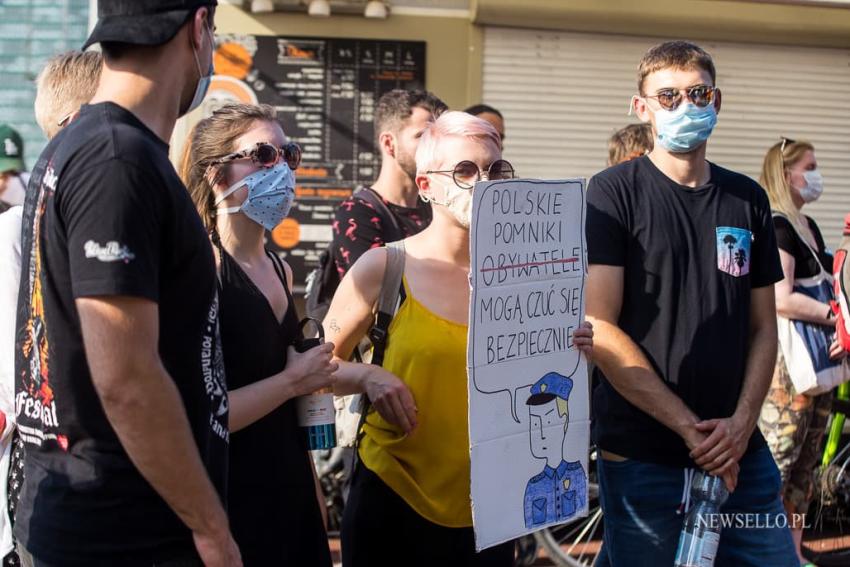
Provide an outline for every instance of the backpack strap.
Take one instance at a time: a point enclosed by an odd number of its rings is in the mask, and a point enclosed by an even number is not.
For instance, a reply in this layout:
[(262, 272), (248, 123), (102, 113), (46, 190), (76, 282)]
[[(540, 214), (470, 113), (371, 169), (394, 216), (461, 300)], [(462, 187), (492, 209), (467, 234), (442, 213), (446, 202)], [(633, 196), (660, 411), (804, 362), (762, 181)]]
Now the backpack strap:
[[(369, 332), (369, 338), (372, 343), (372, 353), (371, 364), (382, 366), (388, 339), (388, 329), (402, 299), (402, 281), (405, 263), (405, 247), (403, 239), (386, 245), (387, 259), (380, 294), (377, 302), (375, 322)], [(363, 393), (360, 400), (360, 418), (357, 425), (357, 432), (355, 437), (352, 467), (352, 476), (357, 469), (359, 462), (359, 448), (364, 434), (363, 427), (371, 405), (367, 395)]]
[(381, 291), (378, 299), (375, 322), (369, 332), (369, 337), (373, 346), (372, 358), (371, 363), (382, 367), (388, 336), (388, 329), (396, 312), (399, 301), (405, 262), (405, 249), (404, 240), (389, 243), (386, 247), (387, 256)]
[(383, 199), (375, 190), (370, 187), (362, 186), (355, 194), (374, 206), (379, 215), (389, 220), (394, 233), (392, 238), (387, 238), (386, 242), (401, 240), (405, 236), (395, 216), (385, 203)]

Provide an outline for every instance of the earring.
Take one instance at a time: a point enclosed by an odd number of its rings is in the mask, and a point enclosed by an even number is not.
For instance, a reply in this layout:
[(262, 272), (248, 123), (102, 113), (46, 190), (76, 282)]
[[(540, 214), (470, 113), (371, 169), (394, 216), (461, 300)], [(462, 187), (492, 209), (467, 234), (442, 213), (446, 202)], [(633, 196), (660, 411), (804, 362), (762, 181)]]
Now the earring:
[(431, 199), (426, 195), (422, 193), (419, 193), (419, 196), (421, 200), (425, 203), (429, 203)]

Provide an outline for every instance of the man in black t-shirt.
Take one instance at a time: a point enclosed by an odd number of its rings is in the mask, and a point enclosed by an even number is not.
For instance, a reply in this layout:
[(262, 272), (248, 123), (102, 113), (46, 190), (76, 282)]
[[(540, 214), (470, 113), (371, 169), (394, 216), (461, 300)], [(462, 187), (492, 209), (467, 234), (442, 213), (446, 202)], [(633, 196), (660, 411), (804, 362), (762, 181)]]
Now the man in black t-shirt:
[(228, 405), (219, 338), (215, 265), (208, 239), (188, 193), (168, 160), (168, 142), (177, 118), (201, 103), (212, 69), (214, 0), (99, 0), (97, 24), (87, 44), (100, 43), (105, 59), (99, 86), (90, 104), (47, 146), (35, 166), (23, 216), (22, 272), (16, 329), (16, 411), (20, 434), (26, 445), (25, 478), (15, 528), (24, 565), (241, 565), (239, 554), (230, 532), (223, 503), (226, 486), (228, 439)]
[[(381, 171), (371, 189), (383, 203), (385, 207), (376, 206), (359, 192), (342, 202), (335, 215), (333, 226), (332, 257), (340, 280), (359, 257), (370, 249), (416, 234), (428, 226), (431, 220), (431, 205), (421, 200), (414, 180), (416, 174), (415, 155), (422, 132), (426, 126), (446, 110), (447, 106), (431, 92), (395, 89), (385, 94), (379, 99), (375, 112), (374, 126), (378, 148), (381, 154)], [(387, 218), (388, 211), (394, 218)], [(368, 187), (360, 191), (370, 191)]]
[(756, 424), (772, 374), (777, 342), (773, 285), (782, 275), (766, 193), (753, 180), (705, 161), (706, 143), (721, 107), (712, 58), (698, 46), (685, 42), (668, 42), (651, 48), (640, 63), (638, 94), (631, 103), (640, 120), (653, 124), (655, 148), (648, 154), (598, 173), (589, 183), (587, 222), (588, 257), (587, 314), (595, 329), (594, 350), (600, 384), (594, 391), (594, 438), (600, 453), (598, 468), (605, 523), (605, 561), (614, 566), (673, 565), (695, 468), (722, 478), (731, 494), (722, 512), (727, 514), (717, 550), (717, 565), (798, 565), (779, 496), (779, 474)]

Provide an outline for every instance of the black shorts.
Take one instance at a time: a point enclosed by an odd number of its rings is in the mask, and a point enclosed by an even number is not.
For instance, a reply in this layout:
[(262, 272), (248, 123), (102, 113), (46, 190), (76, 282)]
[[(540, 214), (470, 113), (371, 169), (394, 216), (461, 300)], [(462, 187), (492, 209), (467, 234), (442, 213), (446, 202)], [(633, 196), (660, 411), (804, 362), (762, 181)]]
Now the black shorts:
[(432, 523), (418, 514), (374, 473), (358, 461), (343, 518), (341, 538), (343, 563), (344, 567), (394, 567), (401, 565), (412, 567), (512, 567), (514, 555), (514, 542), (510, 541), (476, 553), (472, 528), (449, 528)]

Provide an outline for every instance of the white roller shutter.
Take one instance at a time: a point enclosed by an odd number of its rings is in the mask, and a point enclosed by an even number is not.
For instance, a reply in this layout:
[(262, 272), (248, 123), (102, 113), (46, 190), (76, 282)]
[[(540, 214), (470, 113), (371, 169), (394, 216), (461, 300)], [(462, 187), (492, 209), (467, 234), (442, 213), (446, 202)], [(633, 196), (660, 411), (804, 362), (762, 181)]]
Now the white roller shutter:
[[(547, 178), (590, 176), (606, 166), (607, 139), (615, 130), (636, 119), (627, 115), (630, 98), (636, 91), (636, 65), (646, 49), (662, 40), (648, 37), (540, 31), (490, 27), (485, 30), (483, 80), (483, 99), (504, 113), (507, 131), (505, 155), (523, 176)], [(758, 178), (765, 151), (782, 136), (812, 141), (826, 183), (823, 198), (805, 209), (819, 224), (829, 245), (834, 246), (840, 239), (844, 215), (850, 212), (850, 54), (848, 50), (718, 42), (700, 42), (714, 56), (724, 100), (717, 128), (709, 143), (708, 157), (717, 164)]]

